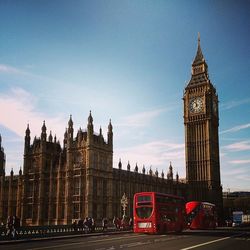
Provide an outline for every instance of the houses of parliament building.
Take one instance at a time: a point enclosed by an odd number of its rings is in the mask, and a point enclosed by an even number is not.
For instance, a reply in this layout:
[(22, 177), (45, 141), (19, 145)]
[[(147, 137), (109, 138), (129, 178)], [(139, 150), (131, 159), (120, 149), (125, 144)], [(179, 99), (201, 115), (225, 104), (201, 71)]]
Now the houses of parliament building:
[(157, 170), (153, 172), (151, 167), (147, 172), (144, 165), (140, 173), (137, 165), (132, 167), (129, 163), (123, 168), (120, 160), (117, 168), (113, 168), (113, 128), (110, 120), (108, 127), (107, 137), (105, 140), (100, 127), (99, 133), (95, 133), (93, 119), (91, 111), (88, 118), (86, 130), (79, 129), (75, 134), (72, 117), (69, 119), (62, 146), (52, 134), (48, 135), (45, 121), (42, 126), (40, 137), (35, 137), (31, 143), (29, 124), (27, 127), (24, 140), (24, 152), (23, 167), (16, 176), (11, 169), (10, 177), (5, 174), (5, 156), (1, 135), (0, 139), (0, 221), (6, 221), (8, 215), (15, 215), (19, 217), (22, 225), (48, 225), (71, 224), (75, 220), (89, 216), (98, 220), (104, 217), (111, 218), (115, 215), (120, 217), (122, 215), (121, 198), (124, 192), (128, 198), (127, 214), (132, 216), (133, 200), (134, 193), (144, 191), (154, 191), (179, 195), (184, 197), (188, 200), (200, 200), (215, 203), (217, 207), (222, 208), (222, 191), (220, 177), (219, 146), (218, 129), (219, 124), (218, 97), (215, 88), (208, 78), (208, 67), (201, 50), (200, 39), (198, 39), (198, 46), (196, 55), (192, 64), (192, 72), (190, 81), (185, 88), (183, 98), (184, 106), (185, 147), (186, 179), (180, 180), (178, 174), (174, 175), (171, 163), (167, 170), (160, 173)]

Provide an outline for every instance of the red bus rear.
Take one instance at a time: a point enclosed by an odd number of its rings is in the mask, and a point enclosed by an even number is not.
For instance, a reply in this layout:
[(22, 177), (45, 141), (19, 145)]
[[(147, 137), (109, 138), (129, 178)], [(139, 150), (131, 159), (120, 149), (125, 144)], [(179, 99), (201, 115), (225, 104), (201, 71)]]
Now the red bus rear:
[(152, 192), (144, 192), (140, 193), (136, 193), (134, 196), (133, 212), (134, 222), (134, 233), (157, 233), (166, 232), (170, 231), (181, 232), (185, 226), (185, 202), (183, 198), (177, 196)]
[(206, 202), (192, 201), (187, 203), (186, 204), (186, 209), (187, 219), (188, 225), (190, 229), (212, 229), (216, 228), (217, 222), (216, 209), (214, 204)]

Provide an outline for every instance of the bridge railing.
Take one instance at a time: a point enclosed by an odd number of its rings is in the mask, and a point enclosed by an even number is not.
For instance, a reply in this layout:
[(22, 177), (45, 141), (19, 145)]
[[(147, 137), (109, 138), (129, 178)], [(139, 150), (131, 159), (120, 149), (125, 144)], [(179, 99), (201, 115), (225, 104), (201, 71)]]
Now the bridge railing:
[[(47, 226), (22, 226), (17, 229), (16, 230), (15, 234), (11, 234), (4, 226), (0, 227), (0, 240), (21, 239), (34, 238), (51, 237), (68, 235), (87, 234), (95, 232), (103, 232), (103, 228), (102, 227), (98, 225), (93, 229), (92, 230), (85, 227), (81, 227), (72, 225), (51, 225)], [(117, 230), (111, 224), (105, 231), (111, 232)], [(126, 229), (121, 229), (124, 230)]]

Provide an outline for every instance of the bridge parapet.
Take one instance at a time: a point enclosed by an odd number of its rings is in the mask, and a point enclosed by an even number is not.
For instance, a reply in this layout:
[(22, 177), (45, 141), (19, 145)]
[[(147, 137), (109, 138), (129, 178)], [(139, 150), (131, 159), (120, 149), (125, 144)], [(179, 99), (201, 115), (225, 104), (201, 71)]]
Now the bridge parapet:
[[(93, 229), (89, 229), (89, 228), (72, 225), (51, 225), (47, 226), (22, 226), (17, 229), (14, 231), (10, 232), (4, 226), (0, 227), (0, 241), (4, 240), (17, 239), (41, 238), (46, 237), (51, 237), (69, 235), (85, 234), (94, 233), (92, 232), (98, 233), (103, 232), (103, 228), (99, 225), (97, 226)], [(111, 232), (117, 230), (112, 226), (111, 226), (107, 228), (107, 231)]]

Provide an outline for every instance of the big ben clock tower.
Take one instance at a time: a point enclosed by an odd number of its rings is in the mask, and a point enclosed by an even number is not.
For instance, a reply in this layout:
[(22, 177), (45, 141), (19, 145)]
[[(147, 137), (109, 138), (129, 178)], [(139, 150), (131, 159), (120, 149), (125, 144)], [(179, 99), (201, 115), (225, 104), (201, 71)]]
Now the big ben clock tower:
[(214, 87), (209, 78), (208, 71), (208, 67), (203, 55), (200, 44), (200, 37), (198, 37), (198, 46), (195, 58), (192, 64), (192, 70), (191, 79), (185, 89), (183, 98), (184, 102), (184, 114), (185, 136), (186, 177), (189, 188), (188, 197), (189, 200), (209, 201), (216, 204), (220, 210), (222, 207), (222, 191), (220, 177), (219, 145), (218, 130), (219, 123), (218, 102), (218, 96)]

